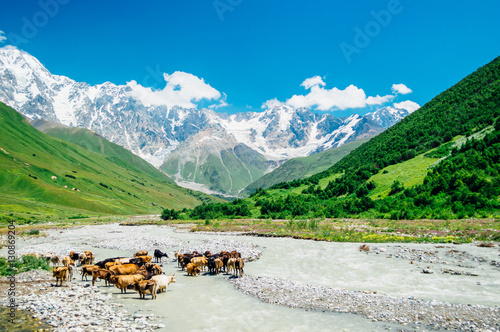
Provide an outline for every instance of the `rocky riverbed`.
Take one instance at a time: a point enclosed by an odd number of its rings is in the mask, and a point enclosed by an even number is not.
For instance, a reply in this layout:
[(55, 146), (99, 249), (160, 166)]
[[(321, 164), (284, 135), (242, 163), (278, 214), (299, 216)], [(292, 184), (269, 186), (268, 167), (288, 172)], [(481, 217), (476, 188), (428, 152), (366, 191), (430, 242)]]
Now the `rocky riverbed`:
[[(471, 276), (476, 277), (480, 275), (475, 271), (480, 271), (486, 264), (498, 269), (500, 266), (499, 260), (489, 259), (481, 256), (475, 255), (450, 245), (435, 245), (433, 249), (423, 249), (409, 248), (403, 245), (390, 246), (379, 245), (371, 247), (363, 245), (364, 250), (368, 255), (379, 254), (383, 254), (386, 258), (391, 259), (407, 260), (412, 264), (424, 266), (421, 272), (425, 274), (431, 274), (435, 272), (445, 274)], [(484, 250), (500, 252), (494, 248)]]
[(71, 246), (67, 244), (55, 243), (51, 244), (45, 243), (41, 243), (39, 244), (35, 244), (24, 247), (18, 250), (18, 256), (21, 256), (25, 254), (33, 254), (31, 253), (41, 254), (52, 253), (50, 254), (58, 255), (61, 257), (67, 256), (71, 251), (79, 252), (83, 252), (84, 249), (78, 246)]
[(106, 225), (88, 226), (71, 228), (58, 232), (60, 233), (49, 232), (45, 242), (53, 242), (58, 243), (62, 237), (68, 242), (73, 241), (77, 241), (80, 239), (87, 239), (84, 243), (85, 247), (89, 246), (97, 248), (120, 250), (134, 252), (141, 250), (150, 250), (154, 248), (159, 248), (166, 249), (182, 245), (181, 241), (174, 238), (148, 232), (158, 226), (120, 226), (117, 224), (108, 224)]
[[(110, 302), (111, 296), (100, 291), (97, 287), (93, 287), (87, 283), (77, 283), (71, 282), (62, 287), (53, 287), (54, 280), (49, 272), (41, 270), (34, 270), (16, 275), (15, 298), (18, 309), (30, 311), (33, 316), (51, 326), (56, 331), (149, 331), (166, 326), (154, 323), (156, 316), (132, 315), (125, 310), (118, 308), (123, 306)], [(10, 282), (3, 276), (0, 280), (1, 305), (7, 306), (9, 299), (7, 293)]]
[(500, 308), (494, 308), (476, 305), (472, 306), (420, 300), (412, 298), (399, 298), (382, 295), (367, 291), (363, 292), (321, 287), (304, 284), (273, 278), (247, 276), (242, 278), (232, 279), (233, 285), (247, 294), (254, 296), (265, 302), (295, 308), (310, 310), (327, 311), (362, 315), (374, 321), (384, 321), (397, 323), (414, 328), (419, 326), (436, 329), (452, 329), (464, 331), (500, 331)]

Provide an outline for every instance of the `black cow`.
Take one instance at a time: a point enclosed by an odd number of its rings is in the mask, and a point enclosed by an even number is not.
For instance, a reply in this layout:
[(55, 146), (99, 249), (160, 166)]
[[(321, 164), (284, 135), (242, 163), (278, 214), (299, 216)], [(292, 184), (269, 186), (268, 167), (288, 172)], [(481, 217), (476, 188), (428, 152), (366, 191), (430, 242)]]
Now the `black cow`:
[(161, 264), (162, 257), (170, 258), (169, 257), (167, 253), (164, 253), (158, 249), (154, 249), (156, 250), (154, 252), (155, 262), (160, 262)]
[(208, 272), (211, 274), (215, 274), (216, 270), (215, 259), (213, 257), (209, 257), (208, 260)]
[(102, 261), (100, 261), (94, 264), (100, 267), (102, 269), (106, 268), (105, 267), (105, 264), (109, 262), (113, 262), (117, 259), (126, 258), (124, 257), (116, 257), (112, 258), (109, 258)]
[(186, 254), (182, 257), (181, 264), (181, 270), (185, 270), (184, 269), (191, 261), (191, 260), (194, 256), (190, 254)]

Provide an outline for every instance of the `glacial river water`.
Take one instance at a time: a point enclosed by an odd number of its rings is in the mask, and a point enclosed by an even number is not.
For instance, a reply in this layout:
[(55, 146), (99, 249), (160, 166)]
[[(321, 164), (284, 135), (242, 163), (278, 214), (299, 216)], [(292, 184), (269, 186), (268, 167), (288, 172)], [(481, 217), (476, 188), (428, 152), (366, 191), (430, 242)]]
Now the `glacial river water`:
[[(223, 239), (255, 243), (262, 252), (261, 259), (245, 264), (245, 273), (254, 276), (268, 276), (320, 286), (364, 291), (368, 290), (391, 296), (432, 300), (443, 302), (500, 306), (500, 287), (499, 268), (492, 265), (471, 260), (462, 262), (469, 267), (460, 270), (474, 271), (478, 276), (442, 274), (441, 269), (449, 266), (442, 264), (433, 264), (416, 261), (414, 265), (406, 258), (387, 258), (388, 253), (396, 253), (403, 249), (413, 250), (437, 251), (436, 257), (443, 261), (452, 260), (445, 254), (451, 250), (465, 251), (471, 257), (481, 257), (488, 261), (500, 261), (498, 248), (479, 248), (472, 244), (448, 245), (438, 249), (436, 244), (369, 244), (373, 251), (369, 255), (358, 250), (359, 244), (322, 242), (281, 238), (263, 238), (243, 236), (227, 236), (193, 233), (179, 233), (168, 227), (148, 226), (128, 227), (113, 225), (87, 227), (77, 230), (51, 231), (49, 238), (32, 240), (30, 244), (48, 245), (55, 243), (89, 249), (95, 253), (98, 259), (116, 256), (130, 256), (132, 251), (94, 248), (90, 246), (95, 235), (129, 233), (131, 241), (138, 235), (164, 236), (181, 240), (183, 247), (195, 246), (207, 239)], [(367, 331), (402, 330), (405, 326), (383, 322), (375, 322), (358, 315), (317, 312), (289, 308), (265, 303), (238, 290), (228, 281), (226, 275), (189, 277), (177, 267), (176, 263), (164, 259), (163, 269), (166, 274), (175, 274), (178, 283), (170, 285), (166, 294), (159, 294), (156, 301), (140, 300), (136, 292), (122, 295), (117, 288), (106, 287), (100, 282), (99, 289), (113, 294), (113, 302), (123, 304), (125, 309), (131, 313), (159, 315), (158, 323), (164, 324), (169, 331)], [(422, 274), (422, 269), (432, 269), (433, 274)], [(379, 254), (373, 253), (374, 247), (383, 248)], [(180, 247), (166, 249), (169, 254)], [(29, 243), (19, 241), (19, 248)], [(152, 248), (141, 248), (152, 252)]]

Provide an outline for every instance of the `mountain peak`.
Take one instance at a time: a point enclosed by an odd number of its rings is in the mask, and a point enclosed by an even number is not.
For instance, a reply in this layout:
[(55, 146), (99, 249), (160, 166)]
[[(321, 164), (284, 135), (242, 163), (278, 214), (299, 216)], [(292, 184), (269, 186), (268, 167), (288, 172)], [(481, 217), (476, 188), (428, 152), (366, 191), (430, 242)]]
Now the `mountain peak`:
[(366, 114), (365, 117), (368, 118), (383, 127), (387, 128), (393, 125), (411, 113), (407, 111), (407, 110), (390, 106), (386, 106), (374, 112)]

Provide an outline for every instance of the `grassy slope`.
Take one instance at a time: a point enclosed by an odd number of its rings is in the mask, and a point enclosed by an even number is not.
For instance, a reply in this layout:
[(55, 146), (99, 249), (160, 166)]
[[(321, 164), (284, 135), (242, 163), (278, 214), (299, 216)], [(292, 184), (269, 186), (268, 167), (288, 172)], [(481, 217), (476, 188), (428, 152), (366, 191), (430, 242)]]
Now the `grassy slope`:
[(30, 122), (35, 128), (49, 135), (78, 145), (90, 151), (105, 155), (108, 160), (125, 168), (135, 172), (144, 172), (155, 178), (157, 178), (162, 181), (166, 180), (174, 183), (173, 181), (149, 163), (122, 147), (107, 140), (95, 132), (86, 129), (69, 127), (61, 124), (42, 120), (35, 120)]
[(252, 183), (246, 187), (245, 192), (246, 194), (250, 194), (259, 188), (268, 188), (278, 183), (292, 181), (294, 180), (308, 177), (327, 169), (339, 161), (355, 149), (364, 143), (369, 141), (371, 137), (365, 138), (348, 143), (337, 148), (330, 149), (310, 156), (292, 159), (286, 162), (278, 168), (262, 177), (258, 180)]
[(395, 165), (391, 165), (385, 168), (380, 172), (372, 176), (368, 181), (373, 181), (376, 186), (374, 190), (370, 192), (370, 198), (375, 199), (382, 199), (388, 196), (391, 189), (391, 186), (396, 180), (402, 183), (405, 188), (409, 188), (418, 185), (422, 184), (424, 179), (428, 172), (430, 167), (438, 162), (439, 158), (428, 158), (422, 154), (407, 161)]
[[(398, 164), (387, 166), (369, 179), (368, 182), (373, 181), (377, 187), (370, 193), (370, 199), (382, 199), (388, 196), (394, 181), (399, 181), (406, 189), (417, 185), (421, 185), (430, 168), (438, 163), (442, 159), (438, 158), (433, 158), (425, 155), (440, 148), (439, 147), (419, 155), (414, 158)], [(459, 147), (467, 141), (467, 139), (482, 139), (486, 133), (493, 131), (492, 125), (479, 132), (475, 133), (468, 137), (458, 135), (452, 141), (451, 147)], [(445, 146), (446, 144), (440, 145)]]
[[(123, 168), (110, 161), (107, 156), (89, 151), (79, 146), (49, 136), (35, 129), (18, 113), (11, 108), (0, 104), (0, 175), (0, 215), (25, 216), (30, 213), (40, 216), (57, 216), (73, 214), (133, 214), (158, 213), (161, 208), (176, 208), (193, 207), (201, 203), (201, 199), (210, 201), (210, 196), (186, 190), (177, 186), (167, 177), (159, 173), (154, 176), (144, 171)], [(75, 187), (81, 191), (71, 190)], [(58, 177), (53, 181), (52, 176)]]

